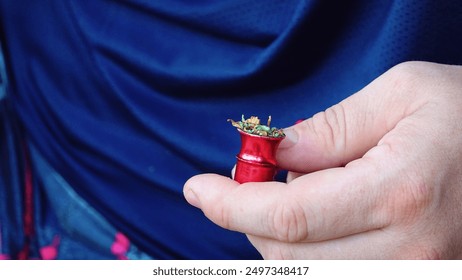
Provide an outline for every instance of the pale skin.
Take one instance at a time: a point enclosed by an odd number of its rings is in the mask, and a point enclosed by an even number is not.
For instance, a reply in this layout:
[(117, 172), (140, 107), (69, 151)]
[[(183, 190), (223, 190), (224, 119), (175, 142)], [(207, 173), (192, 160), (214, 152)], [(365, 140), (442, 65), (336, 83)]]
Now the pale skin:
[(287, 183), (273, 182), (239, 184), (230, 178), (214, 174), (203, 174), (190, 178), (184, 186), (184, 196), (189, 203), (201, 209), (210, 220), (224, 228), (245, 233), (264, 259), (462, 259), (462, 67), (422, 62), (407, 62), (395, 66), (358, 92), (343, 101), (303, 122), (283, 130), (288, 135), (281, 144), (277, 156), (280, 167), (289, 170)]

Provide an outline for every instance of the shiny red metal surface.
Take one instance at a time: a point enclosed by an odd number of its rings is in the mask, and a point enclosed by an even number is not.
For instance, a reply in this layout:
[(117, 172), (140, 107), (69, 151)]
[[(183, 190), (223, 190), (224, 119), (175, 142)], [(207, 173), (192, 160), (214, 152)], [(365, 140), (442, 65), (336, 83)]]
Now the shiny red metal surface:
[(234, 179), (239, 183), (272, 181), (277, 172), (276, 152), (280, 143), (284, 137), (269, 137), (250, 134), (238, 129), (241, 137), (241, 149), (237, 156), (237, 161)]

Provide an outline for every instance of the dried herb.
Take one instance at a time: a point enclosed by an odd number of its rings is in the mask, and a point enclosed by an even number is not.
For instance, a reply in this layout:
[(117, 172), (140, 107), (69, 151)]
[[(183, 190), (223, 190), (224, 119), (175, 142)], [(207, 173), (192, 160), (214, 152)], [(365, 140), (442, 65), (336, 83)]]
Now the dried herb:
[(283, 130), (275, 127), (271, 127), (271, 116), (269, 116), (268, 120), (266, 125), (261, 124), (259, 117), (253, 116), (247, 119), (244, 118), (244, 115), (241, 116), (241, 121), (235, 121), (231, 119), (227, 119), (229, 120), (233, 126), (247, 133), (255, 135), (271, 137), (285, 137)]

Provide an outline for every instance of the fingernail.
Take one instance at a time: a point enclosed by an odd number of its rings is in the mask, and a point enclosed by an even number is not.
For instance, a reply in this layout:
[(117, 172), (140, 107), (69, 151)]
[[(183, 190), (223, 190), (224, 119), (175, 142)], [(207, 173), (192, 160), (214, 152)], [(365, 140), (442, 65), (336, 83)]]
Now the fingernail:
[(184, 194), (185, 198), (189, 204), (190, 204), (195, 207), (200, 208), (201, 206), (200, 201), (198, 198), (198, 197), (194, 191), (190, 188), (189, 188), (185, 190)]
[(298, 133), (291, 128), (287, 129), (283, 129), (284, 133), (286, 136), (281, 142), (279, 146), (279, 148), (289, 148), (295, 145), (298, 141)]

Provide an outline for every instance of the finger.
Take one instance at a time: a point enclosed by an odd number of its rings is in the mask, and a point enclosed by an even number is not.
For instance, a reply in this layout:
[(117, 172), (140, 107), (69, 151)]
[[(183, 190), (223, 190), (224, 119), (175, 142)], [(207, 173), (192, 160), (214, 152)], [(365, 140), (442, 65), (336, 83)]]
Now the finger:
[[(264, 196), (268, 197), (270, 193), (277, 197), (278, 193), (282, 193), (284, 184), (276, 182), (267, 182), (259, 187), (257, 183), (249, 183), (240, 185), (235, 181), (229, 178), (223, 176), (212, 174), (195, 175), (185, 183), (184, 190), (184, 194), (187, 201), (191, 204), (201, 209), (208, 218), (217, 224), (225, 228), (242, 232), (252, 232), (253, 226), (261, 230), (265, 221), (252, 217), (257, 213), (265, 213), (266, 209), (274, 207), (278, 202), (273, 199), (266, 199)], [(261, 232), (258, 230), (253, 233)]]
[(360, 259), (364, 260), (379, 259), (410, 259), (431, 258), (430, 253), (425, 253), (420, 244), (415, 240), (396, 238), (397, 234), (393, 231), (374, 230), (358, 234), (331, 240), (311, 243), (288, 243), (256, 236), (248, 235), (248, 239), (259, 252), (264, 259), (310, 259), (347, 260)]
[(207, 217), (217, 224), (225, 228), (249, 234), (275, 239), (286, 242), (309, 241), (319, 241), (384, 227), (388, 222), (387, 216), (383, 214), (383, 205), (382, 200), (386, 201), (385, 197), (380, 193), (383, 188), (374, 188), (369, 175), (372, 171), (368, 168), (357, 165), (353, 168), (340, 168), (321, 171), (302, 176), (288, 184), (274, 182), (238, 184), (229, 178), (211, 174), (195, 176), (186, 182), (184, 190), (186, 199), (192, 204), (201, 209)]
[[(387, 251), (391, 247), (380, 231), (376, 230), (332, 240), (311, 243), (288, 243), (261, 237), (248, 235), (248, 239), (261, 255), (265, 259), (355, 259), (379, 259), (386, 258), (390, 255)], [(382, 246), (386, 244), (388, 246)]]
[[(281, 143), (277, 155), (278, 165), (285, 169), (305, 173), (332, 167), (344, 166), (348, 162), (360, 158), (367, 151), (378, 143), (382, 136), (394, 128), (399, 121), (412, 113), (423, 104), (425, 99), (424, 94), (417, 94), (411, 91), (406, 92), (404, 86), (399, 84), (405, 82), (409, 83), (416, 79), (411, 76), (416, 74), (412, 64), (406, 64), (395, 67), (375, 80), (360, 91), (323, 112), (318, 113), (311, 118), (291, 127), (285, 129), (286, 137)], [(413, 100), (407, 103), (406, 100)]]

